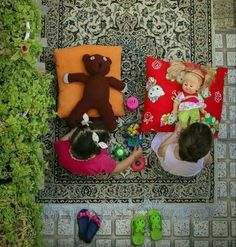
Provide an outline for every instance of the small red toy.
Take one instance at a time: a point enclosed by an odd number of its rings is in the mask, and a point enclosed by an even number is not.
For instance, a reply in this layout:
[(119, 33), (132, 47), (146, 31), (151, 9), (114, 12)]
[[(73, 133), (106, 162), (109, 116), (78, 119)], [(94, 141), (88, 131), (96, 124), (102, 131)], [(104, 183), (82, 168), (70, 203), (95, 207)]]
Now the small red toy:
[(143, 170), (145, 167), (145, 159), (144, 157), (140, 157), (140, 158), (136, 160), (131, 164), (131, 168), (135, 171), (139, 172)]

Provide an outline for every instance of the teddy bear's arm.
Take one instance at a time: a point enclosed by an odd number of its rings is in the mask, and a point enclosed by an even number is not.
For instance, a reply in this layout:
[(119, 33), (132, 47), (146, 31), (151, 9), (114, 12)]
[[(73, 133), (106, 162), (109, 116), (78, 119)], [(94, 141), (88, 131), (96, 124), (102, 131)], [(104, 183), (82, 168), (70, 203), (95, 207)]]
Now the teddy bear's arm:
[(79, 82), (86, 82), (86, 80), (87, 80), (89, 76), (83, 73), (68, 73), (70, 74), (65, 74), (64, 78), (64, 82), (66, 83)]
[(112, 77), (106, 77), (108, 80), (110, 86), (120, 91), (121, 91), (125, 88), (126, 84), (125, 83), (121, 81), (116, 78)]

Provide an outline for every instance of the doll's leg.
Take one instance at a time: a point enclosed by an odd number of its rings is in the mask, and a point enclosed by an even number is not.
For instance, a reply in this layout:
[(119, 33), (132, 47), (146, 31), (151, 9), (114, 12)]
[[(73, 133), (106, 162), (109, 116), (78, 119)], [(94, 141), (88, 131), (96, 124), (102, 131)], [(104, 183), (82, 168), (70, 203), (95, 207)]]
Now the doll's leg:
[(188, 126), (189, 118), (189, 111), (182, 111), (178, 113), (178, 117), (181, 129), (182, 128), (186, 128)]
[(80, 101), (79, 101), (70, 114), (67, 119), (68, 122), (71, 127), (77, 126), (76, 125), (79, 118), (91, 108), (88, 103), (82, 100)]
[(113, 131), (116, 127), (116, 120), (114, 114), (114, 113), (110, 104), (108, 103), (104, 103), (99, 109), (98, 107), (98, 111), (101, 116), (106, 127), (109, 131)]
[(200, 112), (198, 108), (197, 109), (193, 109), (189, 111), (190, 113), (190, 124), (196, 122), (200, 122)]

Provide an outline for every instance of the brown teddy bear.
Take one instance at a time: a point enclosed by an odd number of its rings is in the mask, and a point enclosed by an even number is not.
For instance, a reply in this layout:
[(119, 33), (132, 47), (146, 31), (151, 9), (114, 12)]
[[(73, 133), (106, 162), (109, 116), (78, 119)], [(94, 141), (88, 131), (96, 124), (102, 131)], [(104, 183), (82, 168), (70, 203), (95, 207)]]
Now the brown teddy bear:
[(88, 75), (84, 73), (68, 73), (64, 75), (64, 83), (83, 82), (85, 85), (83, 95), (81, 99), (74, 108), (67, 119), (70, 126), (75, 126), (78, 119), (91, 108), (96, 108), (102, 118), (107, 129), (111, 131), (116, 128), (116, 120), (112, 108), (111, 104), (109, 102), (109, 86), (110, 86), (120, 91), (125, 88), (125, 84), (119, 80), (113, 77), (109, 77), (105, 76), (110, 71), (110, 67), (112, 62), (110, 58), (98, 54), (92, 55), (85, 54), (82, 58)]

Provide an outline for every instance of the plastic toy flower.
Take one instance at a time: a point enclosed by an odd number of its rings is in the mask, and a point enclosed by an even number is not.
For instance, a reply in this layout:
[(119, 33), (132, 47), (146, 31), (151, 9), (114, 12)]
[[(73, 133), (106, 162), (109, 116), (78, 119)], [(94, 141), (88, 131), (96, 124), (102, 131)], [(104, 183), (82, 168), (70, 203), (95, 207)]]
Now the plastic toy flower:
[(29, 52), (29, 48), (26, 44), (22, 44), (24, 45), (21, 45), (21, 51), (24, 53), (28, 53)]
[(139, 135), (139, 128), (140, 128), (139, 124), (131, 124), (128, 128), (128, 134), (131, 136), (135, 136)]

